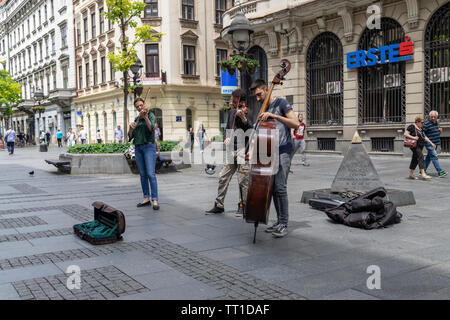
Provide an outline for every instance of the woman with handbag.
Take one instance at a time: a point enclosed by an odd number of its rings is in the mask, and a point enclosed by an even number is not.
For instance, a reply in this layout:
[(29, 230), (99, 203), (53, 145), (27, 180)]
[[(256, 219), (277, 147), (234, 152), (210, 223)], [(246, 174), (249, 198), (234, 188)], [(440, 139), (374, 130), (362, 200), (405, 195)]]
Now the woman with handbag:
[(421, 176), (423, 180), (428, 180), (432, 178), (426, 174), (424, 168), (424, 163), (423, 148), (425, 144), (425, 141), (431, 144), (435, 149), (435, 145), (426, 136), (423, 132), (422, 128), (425, 120), (424, 121), (424, 116), (420, 115), (415, 118), (415, 123), (408, 126), (404, 134), (405, 138), (404, 142), (404, 146), (410, 148), (412, 152), (412, 157), (410, 167), (409, 179), (417, 180), (418, 178), (413, 175), (418, 164), (419, 166)]

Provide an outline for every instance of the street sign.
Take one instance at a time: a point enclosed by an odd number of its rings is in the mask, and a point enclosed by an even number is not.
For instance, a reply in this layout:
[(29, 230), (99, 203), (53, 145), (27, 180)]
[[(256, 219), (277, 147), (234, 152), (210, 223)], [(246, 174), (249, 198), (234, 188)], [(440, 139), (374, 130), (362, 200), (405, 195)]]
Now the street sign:
[(140, 78), (140, 84), (145, 85), (161, 85), (162, 83), (162, 78), (160, 77), (142, 77), (144, 78)]
[(222, 95), (231, 95), (232, 92), (236, 89), (237, 89), (237, 77), (235, 72), (233, 76), (232, 76), (226, 71), (221, 70), (221, 91)]
[(176, 122), (182, 122), (182, 116), (176, 116)]
[(80, 116), (82, 116), (82, 111), (77, 111), (77, 115)]

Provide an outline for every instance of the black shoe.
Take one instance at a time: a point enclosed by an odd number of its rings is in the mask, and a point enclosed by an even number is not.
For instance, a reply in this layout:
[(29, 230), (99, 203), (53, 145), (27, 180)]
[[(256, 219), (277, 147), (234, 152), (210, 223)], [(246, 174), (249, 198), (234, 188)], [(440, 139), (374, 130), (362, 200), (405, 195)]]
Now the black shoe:
[(160, 207), (158, 203), (157, 205), (153, 205), (153, 210), (157, 211), (158, 209), (159, 211)]
[(239, 204), (238, 209), (235, 214), (236, 217), (243, 217), (244, 213), (244, 206), (243, 204)]
[(281, 238), (287, 235), (288, 233), (287, 226), (282, 224), (280, 224), (276, 230), (272, 232), (272, 235), (277, 238)]
[(142, 207), (149, 206), (151, 205), (151, 201), (147, 201), (149, 202), (142, 203), (138, 203), (137, 206), (138, 208)]
[(271, 227), (268, 227), (265, 231), (265, 232), (270, 233), (274, 232), (278, 227), (279, 225), (279, 223), (278, 222), (274, 223)]
[(206, 215), (215, 214), (225, 213), (224, 212), (224, 208), (217, 207), (216, 203), (213, 208), (210, 210), (205, 212)]

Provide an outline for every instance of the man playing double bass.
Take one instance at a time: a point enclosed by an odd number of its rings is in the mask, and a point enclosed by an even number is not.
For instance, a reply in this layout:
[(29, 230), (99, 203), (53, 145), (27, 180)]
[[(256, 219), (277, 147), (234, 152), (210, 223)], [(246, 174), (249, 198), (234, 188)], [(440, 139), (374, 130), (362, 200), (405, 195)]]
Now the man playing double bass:
[[(287, 180), (291, 163), (290, 155), (293, 150), (293, 143), (291, 135), (291, 129), (298, 128), (299, 122), (292, 108), (287, 100), (280, 98), (275, 98), (271, 96), (269, 101), (269, 105), (265, 112), (261, 114), (258, 119), (264, 121), (272, 117), (276, 122), (276, 128), (279, 134), (279, 139), (278, 143), (279, 149), (279, 169), (274, 177), (273, 194), (273, 200), (277, 214), (277, 221), (270, 227), (265, 230), (270, 233), (275, 237), (283, 237), (287, 235), (288, 231), (287, 232), (289, 213), (289, 207), (287, 189)], [(269, 92), (269, 88), (264, 80), (258, 79), (251, 85), (251, 90), (258, 102), (263, 103)]]
[(232, 104), (233, 108), (229, 110), (226, 131), (226, 138), (224, 142), (227, 146), (230, 142), (234, 145), (233, 149), (233, 161), (230, 163), (225, 163), (220, 174), (219, 182), (218, 193), (214, 206), (211, 210), (206, 211), (206, 215), (224, 213), (224, 201), (230, 181), (237, 170), (238, 172), (239, 195), (240, 201), (236, 215), (238, 218), (243, 216), (248, 187), (249, 167), (248, 161), (237, 161), (237, 157), (245, 158), (245, 147), (238, 150), (239, 145), (232, 133), (230, 136), (230, 130), (241, 129), (245, 132), (247, 130), (252, 128), (252, 123), (247, 117), (244, 109), (246, 98), (246, 92), (242, 89), (237, 89), (232, 92)]

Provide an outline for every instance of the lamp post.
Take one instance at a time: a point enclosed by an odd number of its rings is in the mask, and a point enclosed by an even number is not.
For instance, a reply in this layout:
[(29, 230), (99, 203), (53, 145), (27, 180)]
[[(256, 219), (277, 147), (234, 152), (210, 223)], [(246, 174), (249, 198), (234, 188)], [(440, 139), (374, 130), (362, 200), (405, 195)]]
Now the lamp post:
[(38, 111), (39, 115), (39, 119), (41, 117), (42, 111), (40, 108), (40, 104), (44, 97), (44, 95), (41, 89), (37, 87), (34, 93), (34, 99), (36, 103), (35, 107), (39, 107), (35, 110), (33, 117), (32, 127), (34, 127), (30, 130), (32, 133), (32, 137), (31, 142), (32, 140), (35, 144), (35, 127), (34, 129), (35, 121), (35, 116)]
[[(128, 71), (124, 71), (124, 88), (123, 86), (124, 93), (124, 111), (123, 118), (124, 124), (123, 128), (125, 137), (127, 136), (128, 132), (128, 109), (127, 105), (128, 101), (127, 102), (128, 96), (128, 85), (129, 87), (128, 76), (129, 76)], [(130, 67), (130, 69), (133, 73), (134, 86), (135, 85), (136, 85), (140, 70), (143, 68), (142, 62), (140, 60), (136, 55), (135, 59), (135, 63)], [(135, 99), (138, 92), (139, 96), (142, 92), (142, 88), (139, 89), (141, 90), (134, 90), (134, 93)]]
[(142, 87), (136, 88), (137, 83), (137, 79), (141, 76), (141, 70), (143, 69), (143, 65), (140, 59), (136, 56), (135, 62), (130, 68), (133, 74), (133, 83), (135, 87), (134, 90), (134, 99), (135, 99), (142, 94), (143, 89)]
[(239, 55), (245, 56), (245, 52), (250, 48), (251, 42), (250, 36), (254, 32), (251, 26), (249, 21), (246, 17), (243, 12), (239, 11), (235, 16), (232, 21), (227, 31), (223, 37), (226, 40), (231, 43), (234, 48), (239, 51)]

